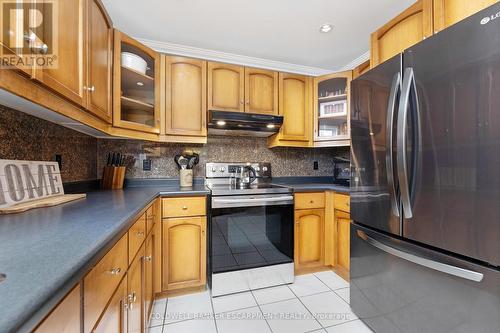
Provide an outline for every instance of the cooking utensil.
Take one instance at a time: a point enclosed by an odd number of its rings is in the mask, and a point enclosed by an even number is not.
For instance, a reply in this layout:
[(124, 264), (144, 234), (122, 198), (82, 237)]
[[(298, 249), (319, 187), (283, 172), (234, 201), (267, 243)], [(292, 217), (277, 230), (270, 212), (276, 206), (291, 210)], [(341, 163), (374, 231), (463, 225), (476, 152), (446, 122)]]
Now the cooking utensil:
[(199, 155), (195, 153), (194, 154), (188, 157), (188, 165), (187, 169), (193, 169), (194, 166), (198, 164), (199, 160)]

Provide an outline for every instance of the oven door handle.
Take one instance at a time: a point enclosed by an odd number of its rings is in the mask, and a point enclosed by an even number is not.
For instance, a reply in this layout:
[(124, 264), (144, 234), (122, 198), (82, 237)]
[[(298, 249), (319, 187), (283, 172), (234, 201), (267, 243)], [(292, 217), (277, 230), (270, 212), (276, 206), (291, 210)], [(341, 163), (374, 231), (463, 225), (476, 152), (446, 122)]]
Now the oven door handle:
[(287, 204), (293, 204), (293, 196), (289, 195), (285, 196), (281, 196), (260, 198), (238, 198), (234, 199), (222, 198), (212, 198), (212, 203), (215, 208), (220, 207), (229, 206), (227, 207), (248, 206), (249, 204), (254, 205), (270, 205), (278, 203)]

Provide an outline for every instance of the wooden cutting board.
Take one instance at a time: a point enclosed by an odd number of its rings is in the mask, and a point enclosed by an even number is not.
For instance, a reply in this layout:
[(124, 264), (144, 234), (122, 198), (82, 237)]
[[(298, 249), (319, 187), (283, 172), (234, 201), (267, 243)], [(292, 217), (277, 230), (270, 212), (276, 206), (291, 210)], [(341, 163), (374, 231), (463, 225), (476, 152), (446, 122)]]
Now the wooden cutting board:
[(66, 194), (62, 195), (54, 196), (33, 201), (25, 202), (14, 205), (7, 208), (0, 208), (0, 214), (8, 214), (24, 212), (31, 209), (55, 206), (61, 204), (84, 198), (86, 198), (86, 194)]

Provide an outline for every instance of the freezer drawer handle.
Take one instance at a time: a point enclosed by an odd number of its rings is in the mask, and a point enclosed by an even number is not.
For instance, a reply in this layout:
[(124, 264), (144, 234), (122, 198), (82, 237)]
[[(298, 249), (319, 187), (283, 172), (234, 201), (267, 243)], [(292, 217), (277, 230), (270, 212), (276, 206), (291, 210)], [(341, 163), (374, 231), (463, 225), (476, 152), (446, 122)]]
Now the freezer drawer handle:
[(400, 217), (399, 206), (396, 199), (396, 185), (394, 181), (393, 156), (393, 130), (396, 101), (399, 93), (401, 89), (401, 75), (399, 72), (394, 75), (391, 86), (390, 93), (387, 110), (387, 119), (386, 124), (387, 128), (386, 133), (386, 167), (388, 186), (390, 195), (391, 205), (392, 211), (394, 216)]
[(387, 253), (400, 258), (422, 266), (465, 279), (477, 282), (482, 281), (484, 274), (465, 269), (428, 259), (417, 256), (394, 248), (380, 242), (372, 238), (362, 231), (357, 230), (357, 235), (369, 244)]

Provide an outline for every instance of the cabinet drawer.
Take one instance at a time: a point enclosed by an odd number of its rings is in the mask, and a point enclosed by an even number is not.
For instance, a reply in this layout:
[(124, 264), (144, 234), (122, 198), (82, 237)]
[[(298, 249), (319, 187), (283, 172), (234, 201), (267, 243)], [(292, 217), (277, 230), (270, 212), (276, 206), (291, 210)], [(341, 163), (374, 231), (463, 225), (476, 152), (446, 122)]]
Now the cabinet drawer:
[(325, 208), (325, 192), (312, 192), (310, 193), (295, 193), (295, 209), (304, 209)]
[(127, 234), (125, 234), (113, 247), (84, 278), (84, 332), (90, 332), (95, 324), (122, 278), (125, 274), (128, 266), (127, 255)]
[(175, 217), (198, 216), (202, 216), (206, 215), (206, 197), (180, 197), (176, 198), (162, 198), (162, 218)]
[(350, 213), (350, 196), (348, 195), (334, 193), (334, 207), (335, 209), (349, 213)]
[(146, 236), (146, 213), (140, 217), (128, 231), (128, 255), (129, 261), (128, 259), (129, 264), (132, 262), (137, 252), (142, 244), (145, 240)]

